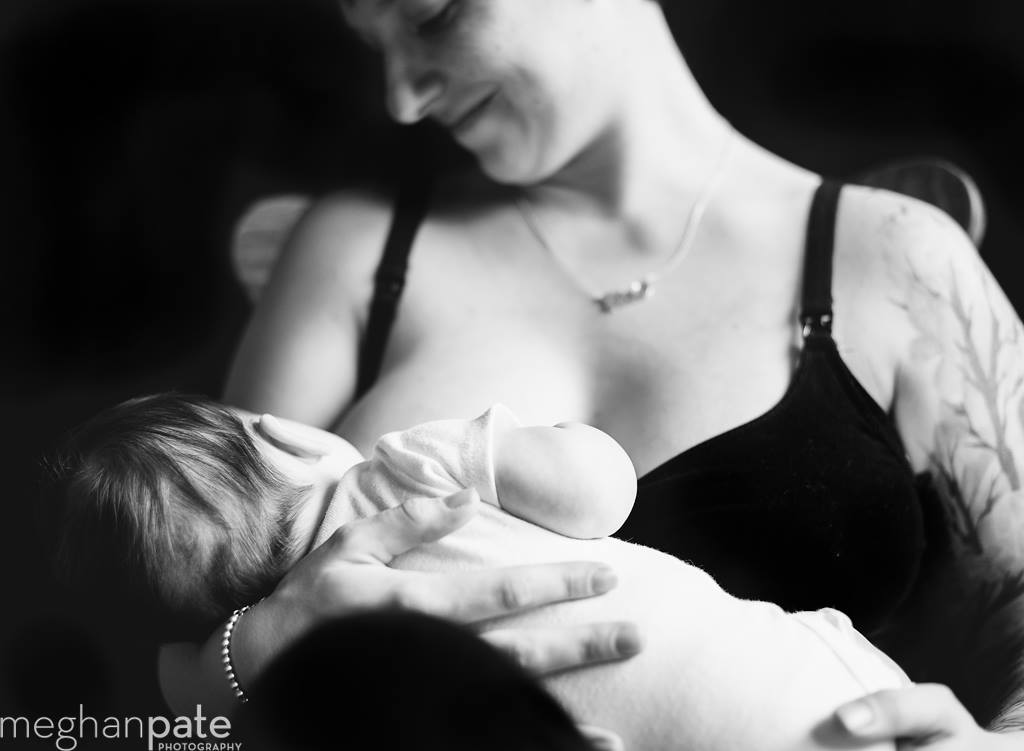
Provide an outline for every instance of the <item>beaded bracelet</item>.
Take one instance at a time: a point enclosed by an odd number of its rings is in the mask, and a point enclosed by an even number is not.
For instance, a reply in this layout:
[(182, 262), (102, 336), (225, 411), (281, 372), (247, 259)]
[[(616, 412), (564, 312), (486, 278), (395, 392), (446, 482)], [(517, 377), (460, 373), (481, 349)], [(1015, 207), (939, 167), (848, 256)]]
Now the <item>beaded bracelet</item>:
[(232, 690), (241, 703), (247, 703), (247, 698), (237, 679), (231, 659), (230, 648), (232, 634), (241, 616), (253, 607), (253, 605), (247, 605), (234, 611), (226, 624), (221, 644), (221, 659), (227, 679)]

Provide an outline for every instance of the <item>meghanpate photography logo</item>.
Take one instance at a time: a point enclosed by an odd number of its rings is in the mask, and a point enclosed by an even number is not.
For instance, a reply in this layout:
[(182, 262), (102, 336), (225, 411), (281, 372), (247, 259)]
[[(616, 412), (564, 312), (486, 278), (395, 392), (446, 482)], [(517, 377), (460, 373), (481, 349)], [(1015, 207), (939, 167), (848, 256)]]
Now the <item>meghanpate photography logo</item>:
[(74, 751), (83, 743), (95, 748), (95, 741), (120, 741), (136, 739), (145, 744), (146, 751), (241, 751), (243, 743), (230, 740), (231, 724), (229, 718), (221, 716), (205, 717), (199, 704), (194, 715), (172, 717), (159, 716), (139, 717), (132, 716), (99, 718), (88, 715), (84, 705), (79, 705), (78, 714), (58, 717), (0, 717), (0, 746), (13, 741), (23, 740), (50, 741), (58, 751)]

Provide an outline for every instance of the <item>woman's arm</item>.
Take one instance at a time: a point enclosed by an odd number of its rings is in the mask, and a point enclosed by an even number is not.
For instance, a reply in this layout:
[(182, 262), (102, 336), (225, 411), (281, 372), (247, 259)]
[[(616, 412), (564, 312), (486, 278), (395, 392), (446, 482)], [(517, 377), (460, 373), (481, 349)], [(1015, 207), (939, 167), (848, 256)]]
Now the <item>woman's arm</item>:
[(374, 269), (391, 214), (388, 207), (370, 196), (347, 195), (321, 200), (297, 225), (255, 310), (232, 363), (223, 401), (259, 413), (269, 413), (328, 429), (333, 426), (354, 395), (358, 344), (361, 325), (372, 294)]
[(889, 270), (894, 281), (894, 302), (902, 309), (907, 335), (896, 381), (894, 408), (897, 424), (914, 467), (927, 473), (941, 500), (951, 540), (952, 575), (939, 591), (945, 613), (934, 613), (933, 618), (945, 618), (969, 602), (983, 602), (987, 611), (975, 615), (976, 628), (967, 642), (979, 662), (1002, 651), (1006, 673), (984, 677), (985, 682), (1005, 681), (994, 727), (1024, 730), (1024, 409), (1024, 335), (1019, 318), (965, 235), (944, 215), (914, 203), (900, 205), (890, 226)]
[[(396, 556), (422, 544), (437, 540), (468, 522), (476, 512), (478, 501), (469, 490), (446, 499), (418, 498), (370, 518), (359, 520), (340, 528), (331, 539), (294, 566), (271, 595), (239, 619), (232, 638), (231, 656), (238, 679), (244, 689), (276, 655), (315, 625), (327, 619), (369, 608), (404, 607), (469, 623), (561, 601), (597, 596), (615, 587), (615, 576), (605, 565), (581, 562), (460, 572), (456, 574), (422, 574), (393, 570), (386, 566)], [(641, 642), (634, 626), (627, 623), (600, 623), (572, 629), (492, 632), (483, 637), (534, 672), (543, 673), (603, 661), (627, 658), (640, 652)], [(160, 656), (160, 679), (165, 698), (174, 711), (190, 715), (199, 703), (209, 712), (230, 716), (238, 703), (229, 689), (220, 656), (221, 628), (203, 646), (167, 645)]]

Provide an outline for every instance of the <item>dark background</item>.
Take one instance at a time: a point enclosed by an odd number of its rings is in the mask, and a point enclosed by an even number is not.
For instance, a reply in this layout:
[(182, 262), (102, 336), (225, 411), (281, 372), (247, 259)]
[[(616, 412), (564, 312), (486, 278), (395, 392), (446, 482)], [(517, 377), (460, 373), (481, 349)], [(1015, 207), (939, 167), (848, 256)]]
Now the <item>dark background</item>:
[[(83, 703), (94, 716), (159, 712), (150, 647), (131, 627), (129, 603), (119, 612), (93, 613), (51, 581), (39, 553), (45, 539), (34, 526), (42, 457), (63, 432), (104, 406), (136, 394), (172, 388), (216, 395), (249, 307), (230, 275), (227, 252), (233, 221), (258, 197), (283, 192), (312, 193), (399, 169), (395, 146), (416, 151), (424, 138), (381, 126), (377, 74), (366, 56), (345, 36), (332, 0), (5, 0), (0, 6), (0, 378), (0, 455), (4, 490), (0, 492), (0, 716), (48, 714)], [(1019, 310), (1024, 303), (1024, 187), (1024, 16), (1017, 2), (734, 0), (665, 0), (678, 39), (712, 102), (740, 131), (787, 159), (827, 174), (843, 177), (885, 160), (924, 155), (945, 156), (968, 170), (979, 181), (991, 218), (982, 254)]]

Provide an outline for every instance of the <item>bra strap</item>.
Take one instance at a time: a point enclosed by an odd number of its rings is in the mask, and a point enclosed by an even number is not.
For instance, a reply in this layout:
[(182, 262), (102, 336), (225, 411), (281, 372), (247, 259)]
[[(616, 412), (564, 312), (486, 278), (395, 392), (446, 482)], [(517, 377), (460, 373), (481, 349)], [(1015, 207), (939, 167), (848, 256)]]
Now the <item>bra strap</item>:
[(825, 178), (815, 193), (810, 211), (806, 239), (803, 286), (800, 319), (804, 338), (814, 335), (831, 336), (832, 316), (832, 273), (835, 229), (838, 204), (842, 183)]
[(366, 393), (377, 378), (405, 284), (408, 261), (414, 239), (428, 207), (431, 181), (425, 176), (418, 176), (400, 185), (391, 224), (381, 259), (375, 274), (374, 291), (369, 310), (366, 329), (360, 346), (356, 392), (357, 399)]

